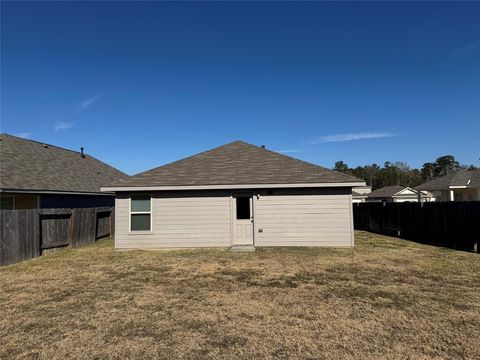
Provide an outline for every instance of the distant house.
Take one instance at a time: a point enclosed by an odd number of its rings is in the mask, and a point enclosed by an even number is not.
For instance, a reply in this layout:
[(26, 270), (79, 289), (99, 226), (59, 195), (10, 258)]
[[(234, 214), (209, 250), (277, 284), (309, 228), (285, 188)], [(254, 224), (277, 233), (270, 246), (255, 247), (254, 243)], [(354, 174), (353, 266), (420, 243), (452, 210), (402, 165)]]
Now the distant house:
[(114, 205), (114, 196), (100, 191), (100, 186), (128, 176), (122, 172), (86, 154), (35, 141), (25, 139), (6, 134), (0, 134), (0, 193), (1, 209), (62, 208), (109, 206)]
[[(367, 202), (418, 202), (418, 192), (410, 187), (406, 187), (398, 185), (390, 186), (383, 187), (371, 192), (367, 196)], [(435, 201), (435, 197), (431, 193), (425, 192), (421, 192), (421, 196), (422, 200), (427, 202), (431, 201)]]
[(372, 190), (372, 186), (364, 186), (360, 187), (354, 187), (352, 190), (352, 201), (353, 203), (357, 203), (366, 202), (368, 195)]
[(475, 170), (463, 170), (432, 180), (415, 188), (419, 190), (431, 192), (436, 195), (439, 201), (469, 201), (480, 200), (480, 169)]
[(102, 189), (116, 194), (115, 233), (115, 245), (117, 249), (204, 247), (305, 246), (353, 246), (352, 187), (365, 185), (364, 181), (349, 175), (337, 172), (240, 141), (236, 141), (110, 184)]

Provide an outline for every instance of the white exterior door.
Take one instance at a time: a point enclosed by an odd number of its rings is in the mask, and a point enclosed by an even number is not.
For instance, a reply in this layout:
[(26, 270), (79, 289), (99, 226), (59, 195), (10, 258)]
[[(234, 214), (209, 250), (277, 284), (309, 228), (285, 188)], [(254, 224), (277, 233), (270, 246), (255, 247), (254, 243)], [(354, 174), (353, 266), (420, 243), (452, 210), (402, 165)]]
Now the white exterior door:
[(233, 198), (234, 202), (234, 245), (254, 245), (253, 234), (253, 200), (251, 196), (247, 195), (240, 195)]

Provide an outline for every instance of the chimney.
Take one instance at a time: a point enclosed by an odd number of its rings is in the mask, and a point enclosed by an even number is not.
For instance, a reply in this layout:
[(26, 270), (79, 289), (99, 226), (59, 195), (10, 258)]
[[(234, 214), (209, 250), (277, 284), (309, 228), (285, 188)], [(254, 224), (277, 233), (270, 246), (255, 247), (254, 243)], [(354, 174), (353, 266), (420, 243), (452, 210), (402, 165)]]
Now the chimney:
[(267, 147), (265, 145), (261, 145), (261, 148), (264, 149)]
[(85, 158), (84, 151), (84, 147), (81, 147), (80, 149), (81, 157), (84, 158)]

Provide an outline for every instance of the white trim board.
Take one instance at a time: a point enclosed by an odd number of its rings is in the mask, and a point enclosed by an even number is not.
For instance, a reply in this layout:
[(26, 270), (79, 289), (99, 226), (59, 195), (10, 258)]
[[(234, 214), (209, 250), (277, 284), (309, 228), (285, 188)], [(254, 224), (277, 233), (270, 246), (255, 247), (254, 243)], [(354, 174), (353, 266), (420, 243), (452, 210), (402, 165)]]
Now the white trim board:
[(365, 186), (365, 182), (347, 182), (343, 183), (310, 183), (288, 184), (256, 184), (234, 185), (206, 185), (184, 186), (127, 186), (121, 187), (123, 186), (101, 187), (101, 192), (138, 191), (152, 191), (175, 190), (210, 190), (223, 189), (221, 190), (230, 189), (257, 189), (280, 188), (316, 188), (339, 187), (348, 187)]

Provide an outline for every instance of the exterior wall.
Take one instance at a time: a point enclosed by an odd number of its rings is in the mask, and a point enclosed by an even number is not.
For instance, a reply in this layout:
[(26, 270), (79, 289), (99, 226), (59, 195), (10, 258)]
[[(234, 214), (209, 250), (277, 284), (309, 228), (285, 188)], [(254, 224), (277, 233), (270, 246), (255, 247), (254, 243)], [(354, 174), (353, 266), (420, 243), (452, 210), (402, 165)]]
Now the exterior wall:
[[(152, 228), (149, 232), (129, 232), (130, 215), (129, 211), (130, 201), (130, 193), (117, 193), (115, 221), (115, 248), (120, 249), (141, 249), (203, 247), (230, 247), (233, 243), (233, 195), (239, 192), (218, 191), (151, 192)], [(254, 241), (255, 246), (353, 246), (353, 222), (351, 188), (342, 189), (275, 189), (272, 193), (265, 190), (248, 192), (253, 195)]]
[(447, 190), (443, 190), (439, 191), (432, 191), (432, 192), (436, 197), (436, 201), (449, 201), (449, 191)]
[(393, 202), (398, 202), (396, 203), (403, 202), (418, 202), (418, 199), (416, 195), (415, 196), (411, 196), (393, 197)]
[(114, 195), (86, 195), (64, 194), (41, 194), (40, 207), (43, 208), (71, 208), (94, 207), (114, 206), (115, 200)]
[[(451, 189), (454, 191), (454, 195), (455, 201), (480, 201), (480, 189), (469, 188), (467, 189)], [(450, 190), (444, 190), (440, 191), (432, 191), (437, 196), (436, 201), (450, 201)]]
[(14, 201), (14, 209), (34, 209), (38, 207), (38, 201), (37, 196), (36, 194), (16, 193), (1, 193), (0, 196), (3, 197), (12, 197), (14, 198), (13, 203)]
[(353, 246), (353, 223), (351, 189), (298, 189), (293, 191), (283, 190), (276, 191), (271, 195), (262, 195), (258, 198), (254, 196), (254, 241), (256, 246)]
[(115, 248), (120, 249), (140, 249), (202, 247), (226, 247), (231, 246), (232, 231), (231, 222), (231, 198), (229, 192), (222, 191), (216, 192), (164, 192), (151, 194), (152, 228), (150, 232), (130, 232), (129, 226), (130, 220), (129, 216), (130, 194), (118, 194), (116, 201), (115, 228)]
[(114, 196), (110, 195), (84, 195), (62, 194), (40, 194), (18, 193), (1, 193), (1, 197), (14, 197), (14, 209), (34, 209), (39, 207), (42, 208), (70, 208), (93, 207), (114, 206), (115, 200)]
[(472, 188), (468, 188), (466, 189), (454, 189), (453, 188), (455, 201), (471, 201), (480, 200), (479, 194), (479, 190), (477, 189)]
[(390, 203), (388, 202), (393, 202), (393, 201), (392, 197), (379, 197), (375, 198), (369, 197), (366, 200), (366, 202), (385, 202)]

